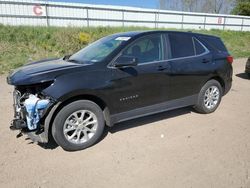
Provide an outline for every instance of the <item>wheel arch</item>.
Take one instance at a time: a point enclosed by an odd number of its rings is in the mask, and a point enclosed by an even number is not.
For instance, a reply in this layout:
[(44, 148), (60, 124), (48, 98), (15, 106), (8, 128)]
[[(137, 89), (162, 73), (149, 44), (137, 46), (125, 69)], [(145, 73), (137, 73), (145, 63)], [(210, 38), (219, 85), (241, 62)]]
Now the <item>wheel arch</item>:
[(212, 77), (205, 82), (208, 82), (210, 80), (215, 80), (219, 82), (223, 90), (223, 94), (224, 96), (225, 88), (225, 81), (223, 80), (224, 79), (219, 76), (214, 76)]
[(81, 95), (77, 95), (66, 98), (62, 100), (61, 101), (61, 105), (59, 106), (64, 106), (75, 101), (80, 100), (87, 100), (91, 101), (95, 103), (103, 110), (104, 110), (106, 106), (107, 108), (107, 104), (102, 98), (92, 94), (79, 94)]
[(70, 97), (62, 101), (58, 101), (50, 110), (44, 121), (44, 132), (47, 142), (52, 138), (51, 131), (52, 126), (55, 118), (59, 111), (65, 106), (69, 104), (78, 100), (87, 100), (91, 101), (95, 103), (100, 107), (103, 112), (104, 117), (106, 125), (108, 126), (112, 126), (110, 119), (110, 114), (109, 109), (107, 104), (104, 100), (97, 96), (89, 94), (81, 94), (83, 95), (78, 95)]

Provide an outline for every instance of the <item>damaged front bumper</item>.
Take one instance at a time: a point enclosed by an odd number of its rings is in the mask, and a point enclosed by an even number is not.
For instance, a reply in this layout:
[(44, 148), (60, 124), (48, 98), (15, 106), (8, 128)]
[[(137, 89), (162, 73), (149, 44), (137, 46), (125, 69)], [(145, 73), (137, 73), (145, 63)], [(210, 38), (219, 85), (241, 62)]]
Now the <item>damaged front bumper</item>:
[(42, 98), (29, 93), (23, 93), (21, 92), (16, 88), (13, 93), (13, 97), (14, 105), (13, 103), (14, 111), (14, 118), (11, 123), (10, 129), (13, 130), (20, 130), (20, 133), (16, 136), (18, 137), (23, 136), (21, 135), (26, 134), (31, 140), (35, 142), (46, 143), (48, 142), (48, 132), (50, 120), (48, 120), (49, 115), (51, 110), (55, 104), (56, 102), (55, 100), (48, 97), (44, 97)]

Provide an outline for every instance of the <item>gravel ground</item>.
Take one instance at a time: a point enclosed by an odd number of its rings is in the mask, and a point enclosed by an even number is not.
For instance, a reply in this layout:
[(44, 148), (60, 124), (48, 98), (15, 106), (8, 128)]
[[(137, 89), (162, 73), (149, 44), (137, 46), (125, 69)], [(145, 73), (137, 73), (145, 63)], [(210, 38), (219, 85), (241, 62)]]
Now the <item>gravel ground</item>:
[(234, 62), (234, 80), (232, 89), (223, 99), (219, 108), (215, 113), (207, 115), (197, 114), (190, 108), (185, 108), (142, 118), (119, 124), (112, 128), (107, 130), (104, 139), (93, 147), (79, 152), (66, 152), (54, 144), (44, 145), (34, 144), (24, 136), (16, 139), (17, 132), (9, 131), (9, 124), (13, 115), (12, 106), (12, 87), (6, 84), (6, 76), (0, 76), (0, 164), (0, 187), (16, 187), (20, 188), (39, 187), (117, 187), (121, 188), (126, 187), (158, 187), (190, 187), (205, 188), (209, 187), (224, 188), (250, 188), (250, 82), (243, 73), (246, 59), (239, 59)]

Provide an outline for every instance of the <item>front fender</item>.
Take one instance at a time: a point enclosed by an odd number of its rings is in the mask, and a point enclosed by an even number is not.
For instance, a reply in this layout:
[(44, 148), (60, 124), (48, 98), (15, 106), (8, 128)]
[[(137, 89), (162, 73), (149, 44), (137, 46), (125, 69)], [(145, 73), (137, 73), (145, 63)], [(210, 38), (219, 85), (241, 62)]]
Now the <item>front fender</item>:
[(57, 113), (58, 108), (62, 103), (63, 102), (59, 102), (53, 106), (48, 114), (45, 119), (44, 123), (44, 127), (43, 138), (44, 142), (42, 143), (48, 143), (49, 139), (49, 135), (50, 129), (52, 126), (53, 121)]

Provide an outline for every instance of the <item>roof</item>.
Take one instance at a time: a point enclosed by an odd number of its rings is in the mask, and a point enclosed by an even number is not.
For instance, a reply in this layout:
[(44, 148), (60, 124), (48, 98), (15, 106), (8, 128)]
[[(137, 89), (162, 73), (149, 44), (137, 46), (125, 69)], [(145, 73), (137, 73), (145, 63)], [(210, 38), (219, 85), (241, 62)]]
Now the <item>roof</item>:
[(205, 34), (199, 33), (187, 31), (182, 31), (166, 30), (143, 30), (141, 31), (133, 31), (118, 33), (112, 35), (117, 36), (122, 36), (131, 37), (138, 36), (146, 34), (163, 33), (180, 33), (194, 35), (204, 36), (211, 37), (218, 37), (216, 36)]

